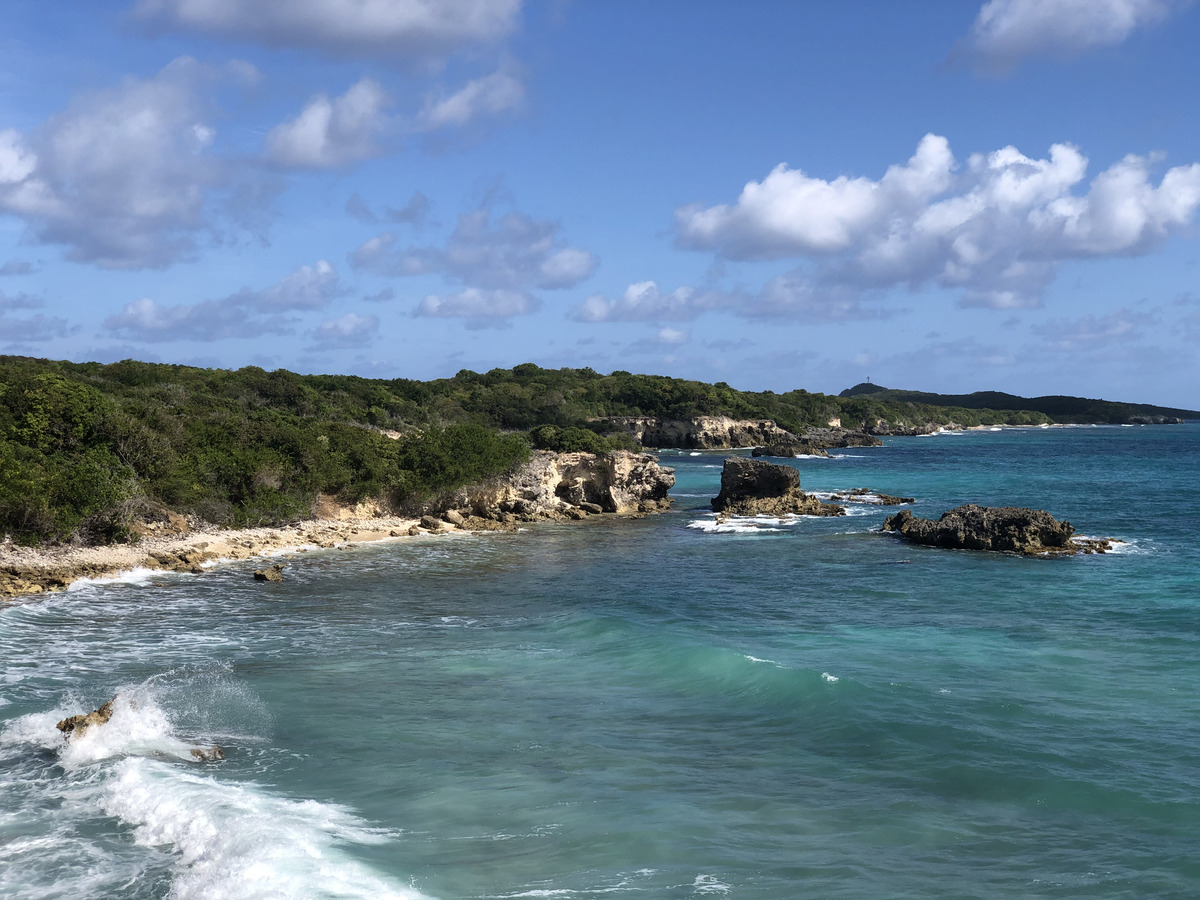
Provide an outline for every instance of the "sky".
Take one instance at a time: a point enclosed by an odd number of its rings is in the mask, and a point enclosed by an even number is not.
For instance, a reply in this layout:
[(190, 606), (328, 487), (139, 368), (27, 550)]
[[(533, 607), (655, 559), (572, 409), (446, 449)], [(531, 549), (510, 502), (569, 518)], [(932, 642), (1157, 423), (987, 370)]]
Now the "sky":
[(711, 0), (91, 0), (5, 0), (0, 32), (0, 353), (81, 361), (118, 359), (426, 379), (529, 362), (723, 381), (739, 389), (837, 391), (866, 380), (908, 390), (1073, 395), (1200, 408), (1200, 3), (1178, 0), (968, 0), (719, 3)]

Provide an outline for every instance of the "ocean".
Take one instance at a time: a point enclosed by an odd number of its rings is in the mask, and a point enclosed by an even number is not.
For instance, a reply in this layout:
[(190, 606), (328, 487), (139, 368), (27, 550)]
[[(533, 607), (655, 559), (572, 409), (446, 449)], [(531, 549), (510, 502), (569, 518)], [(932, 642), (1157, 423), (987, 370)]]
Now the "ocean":
[[(1043, 507), (1087, 535), (1124, 540), (1115, 554), (1039, 559), (914, 547), (878, 530), (892, 509), (855, 503), (847, 517), (717, 521), (706, 508), (718, 487), (723, 453), (662, 452), (677, 474), (673, 511), (644, 519), (537, 525), (522, 533), (432, 537), (291, 556), (281, 585), (252, 581), (253, 562), (224, 565), (200, 576), (147, 573), (0, 608), (0, 896), (14, 900), (61, 898), (697, 898), (1123, 898), (1200, 897), (1200, 423), (1186, 425), (952, 432), (791, 461), (809, 492), (862, 487), (916, 498), (914, 514), (934, 517), (960, 503)], [(112, 722), (68, 746), (53, 726), (62, 717), (94, 709), (120, 693)], [(223, 763), (191, 762), (189, 748), (217, 743), (228, 753)]]

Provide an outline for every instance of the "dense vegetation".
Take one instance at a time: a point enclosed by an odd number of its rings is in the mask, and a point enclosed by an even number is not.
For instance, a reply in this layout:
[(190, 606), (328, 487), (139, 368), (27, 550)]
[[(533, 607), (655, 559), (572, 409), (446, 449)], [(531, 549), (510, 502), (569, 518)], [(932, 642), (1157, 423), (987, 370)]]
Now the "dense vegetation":
[(1186, 419), (1200, 418), (1200, 411), (1155, 406), (1147, 404), (1135, 404), (1057, 395), (1028, 398), (1001, 392), (988, 391), (951, 395), (892, 389), (864, 382), (842, 392), (840, 398), (868, 398), (888, 404), (911, 403), (937, 407), (951, 407), (974, 410), (1018, 409), (1035, 411), (1053, 418), (1055, 422), (1086, 424), (1122, 424), (1139, 417), (1162, 416)]
[(382, 380), (336, 375), (301, 375), (252, 367), (231, 371), (125, 361), (106, 366), (0, 356), (0, 532), (26, 542), (75, 538), (104, 542), (127, 538), (131, 516), (157, 503), (218, 523), (236, 525), (277, 523), (311, 515), (318, 493), (333, 494), (347, 502), (373, 497), (409, 509), (442, 493), (501, 474), (526, 459), (530, 448), (601, 451), (633, 445), (605, 421), (622, 416), (681, 418), (710, 415), (772, 420), (793, 432), (839, 420), (850, 428), (876, 423), (1037, 424), (1051, 420), (1043, 413), (934, 405), (876, 395), (838, 397), (798, 390), (783, 393), (738, 391), (723, 383), (714, 384), (618, 371), (604, 376), (588, 368), (548, 370), (529, 364), (425, 382), (406, 379)]
[(163, 504), (216, 523), (239, 525), (276, 523), (311, 516), (318, 493), (330, 493), (350, 502), (376, 496), (402, 507), (506, 471), (526, 459), (530, 448), (525, 438), (465, 421), (427, 427), (394, 439), (369, 424), (381, 414), (357, 407), (357, 398), (288, 373), (246, 369), (235, 372), (124, 362), (109, 366), (78, 365), (0, 357), (0, 531), (26, 543), (77, 536), (90, 542), (127, 539), (129, 518), (148, 504)]

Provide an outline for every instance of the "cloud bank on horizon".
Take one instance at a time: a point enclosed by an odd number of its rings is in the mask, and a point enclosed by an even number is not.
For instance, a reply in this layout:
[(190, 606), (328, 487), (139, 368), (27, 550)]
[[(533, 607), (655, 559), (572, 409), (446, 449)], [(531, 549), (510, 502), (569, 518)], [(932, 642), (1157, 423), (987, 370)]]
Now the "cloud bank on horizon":
[(1200, 127), (1190, 113), (1200, 9), (1186, 0), (989, 0), (978, 6), (935, 1), (918, 11), (872, 7), (869, 19), (833, 5), (757, 11), (667, 2), (640, 11), (595, 3), (538, 6), (515, 0), (263, 0), (132, 0), (116, 9), (70, 1), (52, 11), (23, 4), (14, 13), (0, 62), (0, 352), (108, 361), (123, 358), (426, 378), (523, 362), (659, 372), (753, 388), (834, 390), (867, 378), (908, 388), (1073, 393), (1200, 406), (1196, 273), (1200, 249)]

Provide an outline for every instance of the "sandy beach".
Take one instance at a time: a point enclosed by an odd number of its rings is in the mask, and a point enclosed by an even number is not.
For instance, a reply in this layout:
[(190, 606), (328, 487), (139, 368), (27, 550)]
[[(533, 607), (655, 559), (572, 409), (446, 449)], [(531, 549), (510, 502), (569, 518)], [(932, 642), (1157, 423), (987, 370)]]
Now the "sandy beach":
[(24, 548), (7, 542), (0, 546), (0, 598), (8, 599), (62, 590), (78, 579), (112, 577), (138, 569), (199, 572), (222, 562), (302, 552), (317, 548), (336, 548), (359, 543), (396, 540), (422, 533), (446, 533), (457, 527), (445, 521), (436, 529), (422, 526), (419, 520), (410, 517), (349, 515), (336, 518), (318, 518), (284, 526), (237, 529), (202, 526), (181, 533), (159, 536), (144, 536), (137, 543), (86, 547), (63, 546), (44, 548)]

